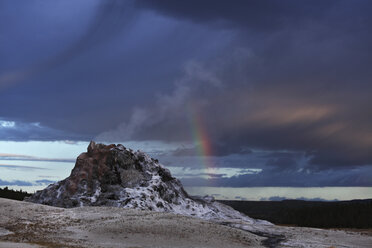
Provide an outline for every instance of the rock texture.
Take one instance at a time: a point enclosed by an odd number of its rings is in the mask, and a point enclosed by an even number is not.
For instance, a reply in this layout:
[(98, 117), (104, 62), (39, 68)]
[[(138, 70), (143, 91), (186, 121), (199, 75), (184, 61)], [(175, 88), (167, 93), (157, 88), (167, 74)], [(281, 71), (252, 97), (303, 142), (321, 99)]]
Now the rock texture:
[(123, 248), (203, 248), (226, 248), (263, 247), (260, 243), (263, 238), (241, 230), (220, 225), (213, 222), (170, 213), (110, 207), (93, 207), (59, 208), (26, 202), (17, 201), (0, 198), (0, 248)]
[(179, 180), (173, 177), (168, 169), (164, 168), (157, 160), (151, 158), (141, 151), (135, 152), (120, 145), (107, 145), (91, 142), (88, 147), (87, 152), (78, 156), (76, 164), (68, 178), (49, 186), (45, 189), (37, 192), (25, 201), (67, 208), (82, 206), (109, 206), (176, 213), (184, 215), (195, 216), (205, 219), (240, 219), (252, 223), (256, 221), (227, 206), (217, 202), (211, 197), (199, 198), (190, 197), (183, 188)]

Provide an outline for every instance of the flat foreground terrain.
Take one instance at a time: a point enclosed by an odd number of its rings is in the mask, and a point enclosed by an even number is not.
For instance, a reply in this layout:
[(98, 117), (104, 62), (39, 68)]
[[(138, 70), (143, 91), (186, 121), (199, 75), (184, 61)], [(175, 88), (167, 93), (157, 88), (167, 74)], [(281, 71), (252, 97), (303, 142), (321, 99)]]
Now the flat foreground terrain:
[(255, 223), (245, 223), (239, 220), (224, 221), (219, 224), (194, 218), (172, 214), (104, 207), (87, 207), (66, 209), (0, 198), (0, 248), (33, 248), (48, 247), (52, 248), (63, 247), (112, 247), (143, 248), (170, 247), (174, 248), (183, 247), (193, 247), (197, 248), (206, 247), (238, 247), (321, 247), (325, 248), (336, 247), (372, 247), (372, 234), (367, 231), (361, 232), (295, 227), (287, 227)]
[(0, 247), (9, 248), (15, 247), (19, 248), (50, 247), (126, 247), (130, 248), (153, 247), (261, 247), (262, 238), (248, 232), (198, 219), (171, 214), (103, 207), (89, 207), (66, 209), (52, 207), (36, 204), (5, 199), (0, 198)]

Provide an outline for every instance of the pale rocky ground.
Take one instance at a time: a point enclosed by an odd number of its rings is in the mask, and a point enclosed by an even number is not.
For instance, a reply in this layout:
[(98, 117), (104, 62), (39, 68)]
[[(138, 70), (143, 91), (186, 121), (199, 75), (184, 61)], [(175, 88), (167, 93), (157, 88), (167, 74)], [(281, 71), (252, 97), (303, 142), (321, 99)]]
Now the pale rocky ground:
[[(167, 213), (105, 207), (84, 207), (65, 209), (25, 202), (14, 201), (0, 198), (0, 248), (6, 248), (75, 247), (125, 247), (129, 248), (184, 247), (274, 247), (372, 247), (372, 235), (364, 233), (317, 229), (311, 228), (285, 227), (270, 225), (251, 224), (237, 221), (227, 222), (223, 225), (195, 218)], [(250, 232), (269, 234), (275, 235), (272, 244), (266, 243), (260, 243), (266, 239)], [(275, 245), (275, 237), (280, 239), (280, 243)]]
[(244, 231), (195, 218), (166, 213), (106, 207), (83, 207), (66, 209), (25, 202), (14, 201), (0, 198), (0, 247), (8, 248), (15, 247), (23, 248), (46, 247), (124, 247), (130, 248), (161, 247), (222, 247), (263, 247), (259, 244), (263, 238)]

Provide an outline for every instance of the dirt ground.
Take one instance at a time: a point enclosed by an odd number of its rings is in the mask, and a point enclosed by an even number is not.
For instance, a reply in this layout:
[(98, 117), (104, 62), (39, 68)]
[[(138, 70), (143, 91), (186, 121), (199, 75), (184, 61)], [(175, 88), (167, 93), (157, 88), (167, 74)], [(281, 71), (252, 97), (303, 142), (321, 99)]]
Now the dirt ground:
[(44, 247), (55, 248), (65, 247), (70, 248), (85, 247), (155, 248), (159, 247), (170, 248), (197, 248), (208, 247), (219, 248), (261, 247), (328, 248), (332, 247), (337, 248), (341, 247), (368, 248), (372, 247), (372, 233), (368, 230), (326, 230), (322, 229), (268, 225), (252, 224), (241, 222), (237, 220), (230, 222), (223, 221), (219, 224), (194, 218), (174, 214), (105, 207), (87, 207), (68, 209), (59, 208), (36, 204), (5, 199), (0, 198), (0, 248), (37, 248)]
[(245, 247), (262, 247), (261, 242), (263, 238), (245, 231), (193, 218), (171, 214), (103, 207), (88, 207), (69, 209), (56, 208), (42, 205), (5, 199), (0, 198), (0, 247), (9, 248), (15, 247), (19, 248), (60, 247), (125, 247), (129, 248), (162, 247), (213, 247), (217, 248), (228, 247), (236, 248)]

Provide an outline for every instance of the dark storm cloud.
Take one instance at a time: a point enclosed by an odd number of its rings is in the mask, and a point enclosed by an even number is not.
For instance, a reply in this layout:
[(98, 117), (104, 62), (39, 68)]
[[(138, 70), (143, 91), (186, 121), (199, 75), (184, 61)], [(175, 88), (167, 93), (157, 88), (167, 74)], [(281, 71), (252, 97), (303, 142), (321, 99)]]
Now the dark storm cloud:
[[(0, 75), (0, 88), (12, 84), (21, 82), (22, 80), (29, 79), (38, 74), (47, 72), (55, 68), (65, 64), (71, 60), (82, 54), (86, 51), (93, 48), (98, 45), (108, 41), (119, 32), (122, 32), (126, 25), (129, 25), (135, 12), (131, 11), (130, 1), (120, 0), (107, 0), (103, 1), (96, 1), (98, 5), (95, 12), (88, 25), (83, 32), (78, 40), (73, 42), (71, 45), (65, 48), (60, 52), (58, 54), (48, 58), (44, 61), (37, 61), (31, 66), (21, 69), (5, 73)], [(16, 3), (17, 4), (25, 4), (24, 2)], [(43, 4), (39, 7), (45, 7)]]
[(273, 171), (278, 171), (295, 170), (303, 167), (306, 162), (304, 163), (304, 159), (306, 161), (306, 157), (303, 153), (275, 152), (268, 152), (260, 156), (264, 162), (264, 166), (261, 167), (264, 168), (269, 168)]
[(41, 186), (49, 184), (56, 182), (54, 181), (49, 180), (45, 180), (27, 181), (19, 180), (9, 181), (0, 179), (0, 186)]
[(24, 161), (36, 161), (55, 162), (75, 162), (75, 159), (71, 159), (49, 158), (45, 158), (32, 156), (20, 154), (14, 154), (4, 153), (0, 153), (0, 160), (5, 160)]
[[(213, 156), (225, 156), (233, 154), (251, 154), (252, 152), (251, 150), (245, 147), (243, 147), (239, 148), (239, 150), (234, 147), (229, 146), (227, 145), (217, 144), (213, 144)], [(171, 155), (176, 156), (199, 156), (198, 151), (197, 153), (198, 148), (194, 147), (195, 148), (179, 148), (172, 152), (171, 151)]]
[[(256, 1), (145, 1), (125, 2), (112, 0), (95, 2), (94, 7), (79, 2), (91, 15), (74, 15), (72, 21), (64, 15), (70, 8), (53, 9), (48, 3), (40, 12), (63, 16), (60, 26), (53, 22), (54, 18), (42, 17), (34, 9), (14, 3), (19, 9), (2, 8), (0, 26), (10, 41), (0, 36), (1, 73), (43, 61), (50, 61), (43, 71), (25, 79), (19, 84), (0, 89), (1, 117), (9, 121), (24, 123), (41, 123), (48, 131), (29, 129), (0, 129), (0, 138), (6, 140), (53, 140), (57, 139), (88, 140), (95, 136), (99, 141), (113, 142), (143, 140), (156, 140), (194, 144), (193, 132), (198, 131), (211, 145), (216, 167), (233, 168), (263, 168), (261, 175), (248, 175), (230, 179), (221, 178), (218, 182), (224, 185), (326, 185), (326, 177), (331, 185), (367, 185), (365, 171), (372, 162), (372, 111), (371, 107), (372, 91), (372, 65), (371, 1), (292, 1), (288, 0)], [(177, 158), (170, 159), (169, 164), (185, 157), (192, 160), (193, 152), (187, 148), (181, 148), (173, 153)], [(267, 152), (271, 157), (262, 158), (256, 166), (247, 157), (258, 150)], [(42, 40), (32, 40), (39, 32), (48, 34)], [(243, 156), (237, 159), (226, 158), (232, 154)], [(54, 30), (65, 30), (59, 37)], [(51, 26), (43, 26), (49, 19)], [(17, 11), (24, 14), (16, 17)], [(34, 19), (38, 25), (31, 25)]]
[[(85, 140), (89, 140), (99, 133), (112, 129), (122, 122), (128, 120), (134, 105), (151, 105), (155, 94), (160, 94), (172, 89), (173, 80), (180, 71), (186, 61), (196, 58), (200, 59), (217, 49), (226, 41), (217, 31), (207, 31), (194, 25), (185, 25), (151, 13), (131, 8), (131, 1), (116, 1), (59, 1), (55, 3), (42, 1), (6, 2), (6, 8), (0, 10), (0, 21), (3, 25), (0, 52), (2, 59), (0, 63), (0, 75), (7, 75), (15, 71), (23, 75), (23, 69), (38, 67), (40, 63), (46, 69), (0, 89), (0, 105), (8, 107), (0, 109), (0, 116), (7, 119), (28, 122), (38, 122), (53, 129), (82, 134)], [(212, 45), (206, 42), (201, 44), (200, 40), (208, 40), (211, 36), (220, 41)], [(191, 38), (188, 33), (194, 34)]]
[[(26, 123), (19, 121), (6, 121), (0, 120), (0, 140), (24, 141), (35, 140), (42, 140), (46, 141), (57, 140), (64, 140), (69, 139), (73, 140), (78, 139), (87, 139), (83, 135), (77, 134), (73, 134), (73, 133), (55, 129), (43, 126), (39, 123)], [(25, 160), (33, 160), (37, 161), (37, 158), (29, 156), (25, 156), (23, 157), (8, 157), (12, 160), (15, 159), (21, 160), (22, 158)], [(6, 126), (1, 125), (1, 123), (11, 123), (11, 126)], [(0, 154), (0, 160), (2, 157), (0, 152)], [(39, 158), (40, 162), (43, 158)]]
[(229, 26), (233, 25), (247, 27), (255, 31), (270, 31), (290, 25), (295, 26), (309, 19), (320, 18), (328, 12), (337, 1), (305, 0), (306, 1), (284, 0), (256, 0), (252, 1), (238, 0), (232, 2), (208, 0), (204, 1), (195, 1), (197, 0), (177, 2), (170, 0), (140, 0), (135, 2), (140, 7), (152, 9), (171, 16), (175, 18), (182, 18), (191, 20), (198, 23), (204, 23), (209, 24), (213, 22), (220, 24)]
[(274, 158), (276, 159), (271, 159), (266, 162), (267, 165), (270, 166), (274, 166), (281, 170), (285, 170), (287, 168), (292, 168), (297, 165), (297, 162), (292, 158)]
[[(178, 5), (171, 1), (138, 1), (138, 5), (172, 17), (176, 19), (190, 20), (207, 28), (233, 28), (236, 33), (235, 47), (220, 54), (203, 69), (218, 79), (225, 88), (217, 92), (210, 86), (210, 90), (215, 92), (213, 96), (196, 94), (188, 99), (184, 99), (181, 106), (188, 105), (192, 102), (202, 114), (212, 144), (225, 144), (231, 153), (237, 152), (244, 147), (272, 150), (282, 150), (305, 151), (309, 160), (308, 167), (312, 169), (325, 169), (344, 166), (367, 165), (372, 163), (370, 148), (372, 144), (372, 123), (370, 102), (372, 89), (370, 83), (372, 76), (369, 66), (372, 62), (370, 54), (372, 39), (370, 28), (372, 21), (370, 13), (372, 6), (371, 1), (245, 1), (232, 3), (211, 1), (196, 2), (188, 1)], [(169, 140), (181, 140), (186, 138), (176, 131), (185, 127), (176, 123), (187, 123), (187, 117), (178, 116), (184, 110), (180, 106), (177, 118), (167, 117), (153, 123), (133, 137), (165, 137)], [(284, 166), (293, 162), (281, 159)]]
[(292, 171), (275, 171), (268, 169), (264, 169), (261, 173), (255, 174), (248, 174), (226, 178), (219, 178), (207, 179), (199, 177), (189, 178), (181, 178), (182, 183), (187, 186), (205, 186), (218, 185), (221, 187), (332, 187), (355, 186), (359, 186), (372, 187), (372, 166), (367, 167), (361, 167), (350, 169), (323, 170), (318, 172), (313, 172), (305, 170), (299, 171), (292, 170)]
[(46, 185), (51, 184), (57, 182), (55, 181), (45, 179), (41, 179), (43, 180), (36, 180), (35, 183), (39, 185)]
[[(200, 173), (196, 176), (207, 176), (211, 178), (222, 178), (227, 176), (227, 174), (223, 174), (211, 173)], [(185, 174), (178, 174), (180, 175), (175, 174), (174, 176), (179, 177), (195, 177), (195, 174), (183, 173)]]
[(33, 186), (33, 184), (31, 182), (19, 180), (12, 181), (8, 181), (0, 179), (0, 186)]

